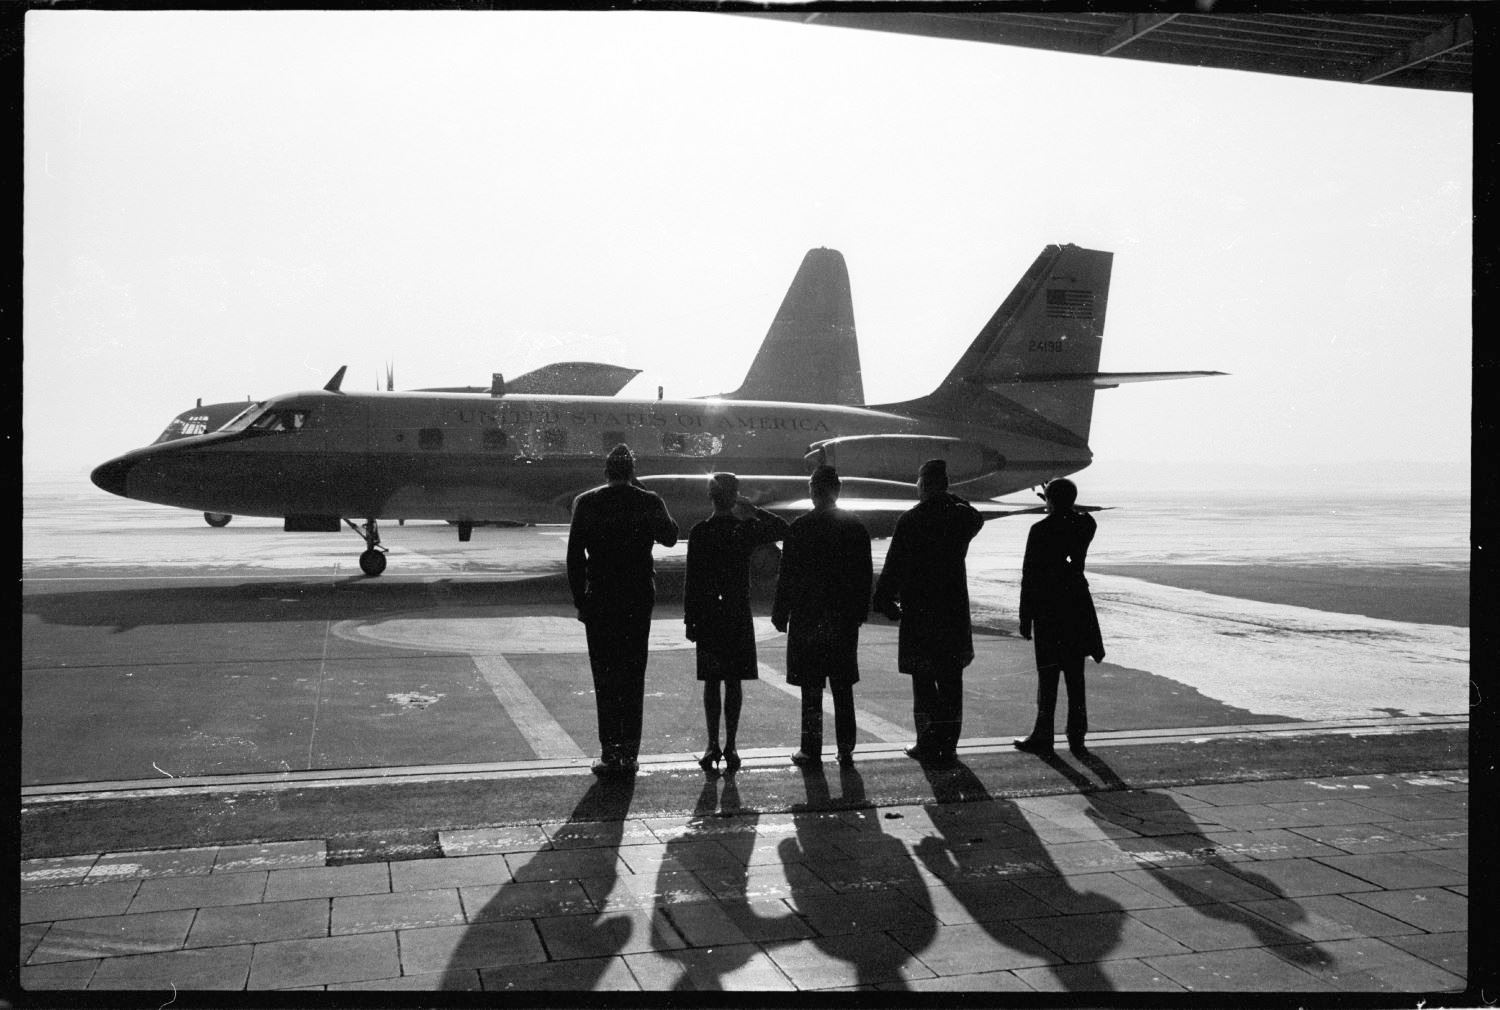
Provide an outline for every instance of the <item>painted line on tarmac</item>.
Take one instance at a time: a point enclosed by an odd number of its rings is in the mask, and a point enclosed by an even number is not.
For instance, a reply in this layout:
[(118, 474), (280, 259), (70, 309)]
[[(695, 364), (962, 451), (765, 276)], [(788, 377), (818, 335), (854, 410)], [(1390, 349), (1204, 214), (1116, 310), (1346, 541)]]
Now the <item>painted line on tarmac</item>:
[(585, 753), (531, 690), (502, 654), (472, 655), (474, 665), (528, 744), (540, 759), (571, 759), (584, 757)]
[[(353, 786), (440, 783), (460, 781), (587, 775), (590, 770), (590, 761), (586, 757), (486, 763), (264, 773), (30, 786), (21, 789), (22, 808), (58, 803), (196, 795), (286, 791)], [(1466, 729), (1470, 722), (1466, 715), (1378, 718), (1317, 723), (1283, 723), (1118, 731), (1090, 734), (1090, 749), (1232, 740), (1347, 735), (1387, 735), (1434, 730)], [(660, 771), (696, 769), (696, 753), (645, 755), (640, 760), (642, 774)], [(780, 746), (742, 750), (743, 769), (787, 767), (787, 750)], [(970, 738), (959, 742), (959, 756), (1014, 752), (1009, 738)], [(901, 743), (866, 744), (856, 749), (860, 761), (894, 759), (907, 760)]]
[[(856, 707), (855, 712), (855, 725), (886, 743), (904, 743), (915, 739), (915, 732)], [(801, 701), (801, 688), (785, 682), (785, 674), (762, 662), (758, 666), (762, 682)], [(822, 703), (824, 712), (829, 717), (833, 717), (834, 707), (830, 692), (824, 690)]]

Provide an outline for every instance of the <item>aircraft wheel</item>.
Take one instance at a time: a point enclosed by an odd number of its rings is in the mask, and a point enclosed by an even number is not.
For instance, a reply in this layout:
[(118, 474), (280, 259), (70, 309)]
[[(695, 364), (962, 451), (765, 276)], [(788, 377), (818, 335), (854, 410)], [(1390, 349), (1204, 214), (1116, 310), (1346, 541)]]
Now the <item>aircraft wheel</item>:
[(228, 525), (233, 516), (229, 514), (206, 512), (202, 515), (209, 526), (217, 528), (221, 528)]
[(384, 552), (370, 549), (360, 554), (359, 563), (362, 570), (367, 576), (375, 577), (382, 574), (386, 567), (387, 561)]

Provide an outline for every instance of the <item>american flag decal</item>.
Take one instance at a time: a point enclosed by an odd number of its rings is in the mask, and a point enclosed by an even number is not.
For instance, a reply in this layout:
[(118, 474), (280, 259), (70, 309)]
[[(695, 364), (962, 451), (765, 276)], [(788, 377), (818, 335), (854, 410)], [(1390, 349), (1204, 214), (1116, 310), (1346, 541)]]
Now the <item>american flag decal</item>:
[(1094, 294), (1092, 290), (1048, 289), (1046, 293), (1046, 317), (1053, 318), (1090, 319), (1094, 317)]

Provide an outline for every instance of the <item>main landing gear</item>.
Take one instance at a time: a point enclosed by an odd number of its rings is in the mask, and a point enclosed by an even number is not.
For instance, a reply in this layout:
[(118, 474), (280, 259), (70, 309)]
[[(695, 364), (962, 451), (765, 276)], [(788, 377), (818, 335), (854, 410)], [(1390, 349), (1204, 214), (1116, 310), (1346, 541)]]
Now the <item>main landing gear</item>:
[(203, 516), (208, 525), (215, 528), (221, 528), (228, 525), (233, 516), (229, 514), (209, 512), (204, 512)]
[(367, 549), (359, 556), (359, 563), (362, 570), (367, 576), (374, 577), (381, 575), (387, 566), (386, 549), (380, 543), (377, 521), (373, 518), (369, 519), (361, 526), (346, 518), (345, 523), (366, 541)]

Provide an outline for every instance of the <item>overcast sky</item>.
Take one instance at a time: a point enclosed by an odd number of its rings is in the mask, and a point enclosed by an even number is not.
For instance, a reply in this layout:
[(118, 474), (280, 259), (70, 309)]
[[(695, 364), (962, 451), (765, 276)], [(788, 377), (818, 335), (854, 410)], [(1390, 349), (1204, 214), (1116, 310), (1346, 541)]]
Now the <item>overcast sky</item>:
[(1120, 387), (1098, 395), (1091, 445), (1100, 462), (1274, 464), (1467, 459), (1470, 429), (1472, 96), (1150, 64), (691, 12), (31, 12), (26, 16), (24, 370), (26, 471), (87, 468), (154, 438), (172, 416), (191, 405), (317, 387), (347, 363), (346, 388), (374, 388), (392, 362), (398, 387), (485, 383), (556, 360), (602, 360), (645, 370), (626, 392), (703, 395), (738, 386), (807, 248), (839, 248), (849, 267), (867, 398), (874, 403), (922, 395), (938, 383), (1044, 245), (1067, 242), (1115, 252), (1102, 370), (1219, 369), (1230, 377)]

